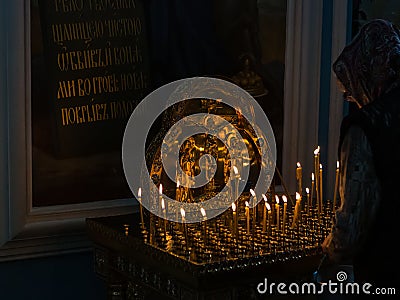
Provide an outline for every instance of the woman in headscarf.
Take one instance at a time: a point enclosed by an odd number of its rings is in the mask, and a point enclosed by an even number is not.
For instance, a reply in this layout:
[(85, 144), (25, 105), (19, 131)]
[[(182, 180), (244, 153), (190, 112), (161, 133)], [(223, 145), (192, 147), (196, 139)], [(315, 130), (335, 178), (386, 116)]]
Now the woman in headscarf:
[(354, 269), (354, 282), (367, 282), (379, 286), (398, 287), (400, 282), (398, 266), (400, 254), (395, 246), (398, 235), (400, 212), (400, 83), (399, 75), (400, 69), (400, 35), (398, 30), (392, 23), (385, 20), (376, 19), (365, 24), (349, 45), (346, 46), (333, 65), (333, 70), (346, 99), (356, 103), (359, 109), (343, 119), (339, 144), (340, 176), (339, 192), (341, 203), (336, 213), (332, 230), (322, 246), (330, 262), (337, 264), (352, 264)]

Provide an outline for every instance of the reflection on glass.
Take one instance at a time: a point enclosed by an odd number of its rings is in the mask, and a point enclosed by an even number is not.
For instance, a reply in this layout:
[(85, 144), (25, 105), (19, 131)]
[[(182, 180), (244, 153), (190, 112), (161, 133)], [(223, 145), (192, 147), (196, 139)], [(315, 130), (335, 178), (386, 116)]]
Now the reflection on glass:
[[(254, 96), (268, 116), (275, 134), (278, 151), (277, 166), (281, 167), (281, 156), (283, 129), (283, 94), (286, 10), (286, 1), (281, 0), (194, 2), (190, 4), (183, 2), (178, 7), (169, 1), (123, 1), (117, 3), (143, 5), (143, 13), (138, 15), (143, 33), (139, 36), (121, 36), (128, 28), (111, 31), (124, 20), (134, 18), (127, 12), (133, 7), (122, 7), (88, 6), (95, 1), (65, 1), (31, 0), (31, 57), (32, 175), (33, 207), (129, 198), (133, 197), (123, 173), (120, 147), (125, 123), (137, 103), (150, 91), (177, 79), (195, 76), (213, 76), (230, 80), (243, 70), (243, 55), (251, 58), (250, 68), (261, 80), (266, 92)], [(116, 74), (113, 86), (122, 89), (123, 74), (132, 74), (137, 71), (138, 63), (133, 60), (122, 60), (125, 46), (136, 47), (139, 38), (145, 45), (136, 53), (147, 65), (143, 67), (146, 84), (142, 86), (139, 93), (137, 87), (138, 80), (132, 77), (131, 88), (123, 91), (98, 94), (84, 88), (84, 80), (99, 77), (107, 77)], [(104, 54), (111, 50), (113, 64), (107, 63), (100, 68), (90, 64), (79, 70), (72, 70), (71, 61), (93, 54), (99, 62), (99, 48)], [(69, 37), (65, 29), (65, 24), (74, 24), (75, 29), (82, 25), (91, 27), (90, 32), (103, 33), (88, 40), (75, 30)], [(58, 61), (59, 56), (71, 67), (68, 71), (62, 71)], [(84, 6), (55, 6), (55, 3), (80, 3)], [(161, 124), (156, 124), (149, 136), (154, 136)], [(98, 122), (88, 122), (93, 116), (93, 109)], [(125, 25), (133, 24), (137, 34), (138, 25), (136, 21)], [(75, 79), (75, 90), (68, 86)], [(118, 13), (125, 14), (123, 18), (118, 19)], [(116, 110), (122, 118), (111, 118), (117, 115)], [(84, 122), (82, 112), (87, 111)], [(83, 80), (78, 88), (78, 78)], [(52, 11), (51, 18), (45, 18)], [(119, 59), (118, 70), (116, 54)], [(124, 101), (130, 105), (123, 105)]]

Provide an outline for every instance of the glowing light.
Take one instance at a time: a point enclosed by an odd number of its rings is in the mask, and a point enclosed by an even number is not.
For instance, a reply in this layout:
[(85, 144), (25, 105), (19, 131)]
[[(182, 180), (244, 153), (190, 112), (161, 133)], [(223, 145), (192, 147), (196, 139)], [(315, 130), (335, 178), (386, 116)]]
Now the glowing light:
[(236, 175), (240, 172), (238, 172), (238, 168), (235, 166), (233, 166), (233, 170), (235, 175)]
[(204, 208), (202, 206), (200, 210), (203, 217), (206, 217), (206, 212)]

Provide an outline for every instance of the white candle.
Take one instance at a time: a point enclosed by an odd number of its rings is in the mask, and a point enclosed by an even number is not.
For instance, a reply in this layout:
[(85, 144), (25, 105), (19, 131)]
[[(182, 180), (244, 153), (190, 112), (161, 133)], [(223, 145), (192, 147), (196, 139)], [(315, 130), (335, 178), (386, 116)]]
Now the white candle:
[(309, 209), (311, 204), (310, 199), (310, 192), (309, 188), (306, 188), (307, 200), (307, 215), (309, 215)]
[(206, 236), (207, 238), (207, 223), (206, 225), (207, 218), (205, 209), (202, 207), (201, 207), (200, 211), (203, 217), (203, 240), (205, 244), (207, 241)]
[(314, 192), (315, 184), (314, 177), (314, 173), (312, 173), (311, 178), (311, 188), (310, 201), (311, 199), (310, 205), (312, 205), (313, 201)]
[(159, 209), (159, 214), (160, 216), (161, 212), (160, 210), (162, 198), (163, 188), (162, 184), (160, 182), (159, 189), (159, 201), (158, 205)]
[(163, 215), (164, 231), (166, 237), (166, 228), (167, 224), (166, 221), (167, 223), (166, 213), (166, 209), (165, 202), (164, 198), (161, 198), (161, 206)]
[(270, 229), (272, 221), (272, 213), (270, 204), (266, 202), (265, 205), (267, 209), (268, 213), (268, 233), (270, 233)]
[(300, 194), (298, 193), (296, 193), (296, 197), (295, 214), (295, 220), (296, 224), (298, 222), (301, 208), (301, 200), (302, 198)]
[(186, 248), (188, 245), (187, 231), (186, 227), (185, 218), (185, 211), (182, 207), (180, 210), (181, 214), (181, 218), (183, 227), (184, 235), (185, 236)]
[(335, 181), (334, 193), (333, 202), (333, 212), (337, 211), (336, 210), (337, 193), (338, 188), (339, 174), (339, 161), (337, 161)]
[[(314, 159), (315, 183), (316, 199), (317, 205), (318, 207), (320, 202), (320, 198), (319, 187), (320, 189), (319, 182), (320, 178), (319, 173), (320, 169), (319, 168), (319, 155), (320, 157), (319, 150), (320, 150), (319, 145), (318, 147), (314, 152)], [(319, 212), (319, 206), (318, 208), (318, 214)]]
[(142, 199), (142, 190), (140, 187), (138, 190), (138, 200), (140, 207), (140, 211), (141, 225), (143, 228), (144, 224), (143, 212)]
[(246, 221), (247, 227), (246, 225), (247, 233), (248, 235), (250, 232), (250, 220), (249, 205), (248, 201), (246, 201), (245, 204), (245, 211)]
[(180, 208), (181, 218), (182, 225), (183, 224), (185, 224), (185, 212), (184, 208)]
[(253, 218), (252, 222), (253, 226), (253, 230), (255, 230), (255, 226), (257, 217), (257, 205), (256, 207), (257, 200), (256, 195), (253, 189), (250, 189), (250, 192), (252, 196), (251, 202), (252, 204)]
[(282, 199), (284, 203), (283, 219), (283, 233), (285, 233), (286, 222), (287, 206), (287, 198), (285, 194), (284, 196), (283, 194)]
[(236, 201), (239, 197), (239, 181), (240, 175), (237, 167), (235, 166), (233, 166), (234, 175), (234, 179), (233, 196), (233, 200)]
[(276, 222), (277, 230), (279, 230), (280, 217), (280, 213), (279, 198), (277, 195), (275, 195), (276, 199), (275, 210), (276, 208)]
[(180, 182), (181, 181), (177, 180), (176, 189), (176, 201), (180, 201), (181, 194), (180, 191)]
[(297, 183), (298, 187), (298, 191), (301, 195), (302, 193), (302, 168), (300, 162), (297, 162), (296, 175)]
[(319, 198), (320, 204), (319, 202), (320, 215), (323, 211), (323, 175), (322, 164), (320, 164), (320, 168), (319, 175), (320, 179), (319, 180), (320, 190), (319, 188), (320, 196), (320, 200)]
[(237, 238), (237, 217), (236, 208), (236, 204), (233, 202), (231, 206), (232, 206), (233, 220), (233, 224), (232, 224), (234, 236)]
[(264, 200), (263, 215), (263, 220), (262, 231), (264, 232), (266, 231), (267, 217), (267, 203), (268, 205), (267, 200), (268, 200), (265, 194), (262, 194), (263, 200)]

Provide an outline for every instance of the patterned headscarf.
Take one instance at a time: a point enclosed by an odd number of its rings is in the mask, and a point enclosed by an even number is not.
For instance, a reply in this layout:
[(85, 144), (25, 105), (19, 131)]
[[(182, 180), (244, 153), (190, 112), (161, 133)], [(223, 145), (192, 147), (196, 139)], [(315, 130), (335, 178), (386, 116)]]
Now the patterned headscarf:
[(344, 87), (346, 96), (352, 96), (352, 101), (355, 101), (360, 107), (375, 100), (398, 85), (400, 65), (400, 32), (393, 24), (388, 21), (380, 19), (375, 19), (365, 24), (354, 38), (350, 44), (345, 47), (333, 65), (333, 69), (340, 84)]

